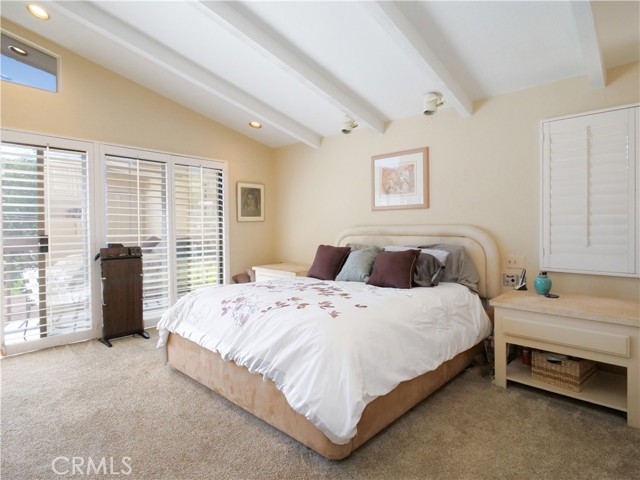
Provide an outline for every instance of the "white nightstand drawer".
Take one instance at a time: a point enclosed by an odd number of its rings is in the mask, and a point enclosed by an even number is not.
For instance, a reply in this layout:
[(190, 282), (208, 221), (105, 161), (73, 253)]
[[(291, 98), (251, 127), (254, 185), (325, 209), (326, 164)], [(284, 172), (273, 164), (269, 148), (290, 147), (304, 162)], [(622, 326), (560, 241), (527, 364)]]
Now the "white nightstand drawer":
[(295, 274), (290, 272), (268, 271), (257, 269), (255, 269), (256, 273), (256, 281), (270, 280), (271, 279), (286, 278), (296, 276)]
[(252, 267), (255, 272), (257, 282), (261, 281), (298, 276), (306, 276), (309, 269), (308, 265), (285, 263), (274, 264), (257, 266)]
[(553, 317), (549, 317), (549, 323), (529, 320), (514, 317), (513, 313), (509, 312), (503, 317), (503, 330), (505, 335), (539, 340), (559, 345), (564, 345), (584, 349), (590, 351), (598, 351), (604, 353), (626, 357), (630, 357), (630, 337), (622, 334), (616, 334), (582, 328), (574, 328), (553, 323)]

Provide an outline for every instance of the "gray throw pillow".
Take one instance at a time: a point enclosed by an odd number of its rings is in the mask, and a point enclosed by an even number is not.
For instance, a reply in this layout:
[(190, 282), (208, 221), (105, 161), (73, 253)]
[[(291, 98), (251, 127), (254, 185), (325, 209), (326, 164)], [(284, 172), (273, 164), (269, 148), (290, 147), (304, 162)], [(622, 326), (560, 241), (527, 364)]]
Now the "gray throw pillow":
[(438, 285), (444, 273), (444, 265), (437, 258), (430, 254), (424, 253), (420, 253), (416, 265), (414, 273), (413, 282), (415, 286), (424, 287), (434, 287)]
[(346, 281), (367, 282), (371, 274), (374, 261), (380, 249), (377, 247), (369, 247), (365, 249), (351, 251), (344, 265), (335, 280), (338, 281)]
[(444, 273), (440, 281), (443, 282), (452, 282), (461, 284), (466, 286), (471, 290), (477, 294), (478, 288), (479, 276), (473, 262), (462, 246), (444, 244), (428, 245), (424, 248), (432, 248), (445, 250), (451, 253), (446, 259)]

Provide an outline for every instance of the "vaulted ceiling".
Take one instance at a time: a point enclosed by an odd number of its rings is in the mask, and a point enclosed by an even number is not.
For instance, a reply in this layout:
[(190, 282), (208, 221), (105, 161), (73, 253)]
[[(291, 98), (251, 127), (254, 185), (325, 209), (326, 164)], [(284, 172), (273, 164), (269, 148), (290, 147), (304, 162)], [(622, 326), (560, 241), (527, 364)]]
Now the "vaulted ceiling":
[[(51, 17), (46, 22), (29, 15), (24, 1), (2, 1), (2, 16), (148, 88), (273, 148), (299, 141), (316, 148), (324, 136), (339, 133), (344, 116), (349, 114), (360, 126), (383, 134), (388, 122), (422, 113), (424, 94), (434, 91), (443, 93), (446, 108), (452, 108), (464, 118), (473, 115), (476, 100), (580, 75), (595, 89), (606, 86), (606, 69), (640, 60), (640, 3), (636, 1), (570, 2), (555, 1), (527, 2), (342, 1), (246, 2), (192, 1), (39, 1)], [(249, 128), (249, 121), (261, 121), (262, 129)]]

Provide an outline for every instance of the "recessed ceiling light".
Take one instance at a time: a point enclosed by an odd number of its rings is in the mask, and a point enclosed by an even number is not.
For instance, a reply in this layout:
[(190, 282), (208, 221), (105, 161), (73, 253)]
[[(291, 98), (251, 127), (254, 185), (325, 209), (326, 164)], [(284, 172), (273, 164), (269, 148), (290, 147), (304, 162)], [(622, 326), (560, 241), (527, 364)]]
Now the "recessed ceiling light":
[(19, 47), (13, 46), (15, 45), (11, 45), (7, 47), (9, 48), (8, 49), (14, 53), (23, 56), (28, 56), (28, 52), (23, 49)]
[(262, 128), (262, 124), (260, 122), (254, 121), (250, 121), (249, 124), (249, 126), (253, 128), (258, 129)]
[(41, 7), (37, 5), (31, 4), (26, 7), (31, 14), (40, 19), (47, 20), (49, 19), (49, 14)]

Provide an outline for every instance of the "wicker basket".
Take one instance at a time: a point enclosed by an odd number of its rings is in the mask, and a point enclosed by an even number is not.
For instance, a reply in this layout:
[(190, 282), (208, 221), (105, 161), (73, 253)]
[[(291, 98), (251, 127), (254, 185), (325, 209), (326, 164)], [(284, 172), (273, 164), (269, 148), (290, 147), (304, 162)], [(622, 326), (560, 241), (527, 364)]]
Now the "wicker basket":
[(574, 391), (581, 391), (585, 383), (595, 375), (596, 371), (596, 363), (590, 360), (578, 359), (569, 359), (563, 356), (546, 352), (533, 351), (531, 371), (532, 377), (542, 381), (548, 383)]

